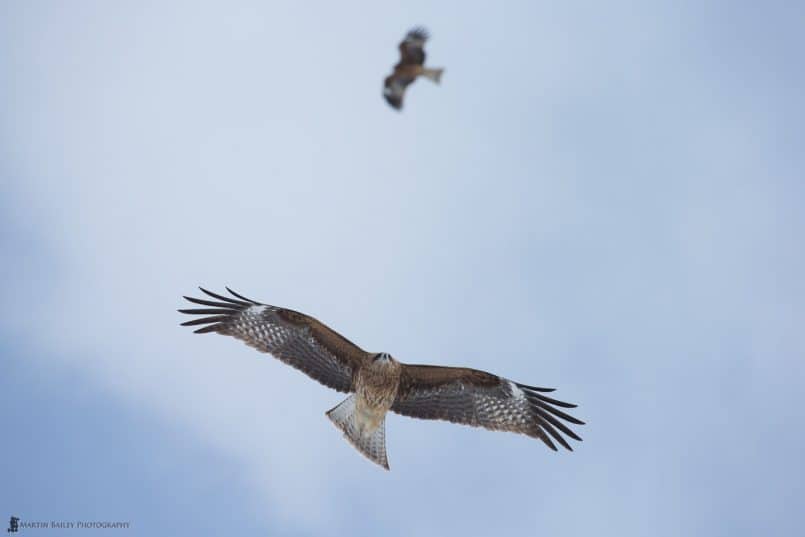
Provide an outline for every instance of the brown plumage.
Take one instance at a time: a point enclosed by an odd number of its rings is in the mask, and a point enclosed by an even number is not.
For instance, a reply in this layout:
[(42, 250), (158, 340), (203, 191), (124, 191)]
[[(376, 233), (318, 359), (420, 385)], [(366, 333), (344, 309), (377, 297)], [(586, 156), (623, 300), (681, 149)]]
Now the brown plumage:
[(328, 412), (328, 416), (354, 446), (371, 460), (388, 469), (385, 445), (385, 416), (389, 410), (402, 415), (424, 419), (437, 419), (495, 430), (516, 432), (539, 439), (555, 451), (554, 440), (567, 449), (572, 450), (565, 437), (581, 440), (564, 422), (581, 425), (581, 421), (556, 408), (572, 408), (576, 406), (543, 395), (554, 390), (523, 385), (487, 372), (467, 368), (404, 364), (384, 353), (369, 353), (314, 318), (292, 310), (259, 303), (227, 289), (233, 297), (227, 297), (200, 289), (215, 301), (184, 296), (189, 302), (206, 307), (178, 310), (183, 313), (204, 316), (182, 323), (185, 327), (201, 325), (197, 333), (216, 333), (232, 336), (261, 351), (269, 353), (327, 386), (339, 391), (354, 394)]
[(403, 105), (403, 100), (407, 87), (421, 75), (439, 84), (444, 69), (440, 68), (436, 69), (424, 67), (426, 55), (424, 49), (424, 44), (430, 36), (424, 28), (419, 27), (410, 30), (404, 39), (399, 45), (400, 59), (393, 71), (384, 81), (383, 95), (386, 100), (393, 108), (400, 110)]

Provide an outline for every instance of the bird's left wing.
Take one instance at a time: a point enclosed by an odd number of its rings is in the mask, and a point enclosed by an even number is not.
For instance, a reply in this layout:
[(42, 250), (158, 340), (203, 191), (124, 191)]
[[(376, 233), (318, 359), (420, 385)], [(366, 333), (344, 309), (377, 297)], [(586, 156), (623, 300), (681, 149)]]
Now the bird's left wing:
[(407, 86), (411, 84), (415, 78), (400, 76), (395, 73), (387, 77), (384, 82), (384, 86), (383, 95), (388, 104), (398, 111), (403, 107), (403, 100)]
[(402, 364), (399, 390), (391, 410), (402, 415), (426, 419), (437, 419), (495, 430), (516, 432), (540, 439), (551, 449), (556, 450), (552, 437), (568, 450), (572, 449), (561, 433), (576, 440), (582, 440), (561, 420), (579, 425), (584, 423), (555, 407), (572, 408), (577, 406), (542, 395), (554, 389), (526, 386), (483, 371), (465, 368)]
[(212, 332), (232, 336), (261, 351), (269, 353), (321, 383), (341, 392), (351, 392), (353, 372), (361, 366), (367, 355), (362, 349), (322, 323), (312, 317), (292, 310), (264, 304), (246, 298), (228, 289), (232, 297), (218, 295), (202, 288), (202, 292), (216, 301), (184, 296), (187, 301), (206, 307), (178, 310), (182, 313), (203, 316), (183, 323), (183, 326), (205, 325), (194, 331), (199, 334)]

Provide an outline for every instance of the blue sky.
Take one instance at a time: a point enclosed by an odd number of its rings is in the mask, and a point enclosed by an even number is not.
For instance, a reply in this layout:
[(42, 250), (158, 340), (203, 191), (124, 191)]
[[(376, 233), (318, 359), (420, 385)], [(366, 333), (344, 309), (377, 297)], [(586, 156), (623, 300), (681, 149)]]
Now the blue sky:
[[(4, 431), (0, 517), (129, 520), (132, 534), (409, 535), (490, 535), (501, 530), (552, 535), (790, 535), (802, 526), (805, 372), (804, 132), (802, 55), (805, 8), (795, 3), (616, 3), (301, 3), (6, 2), (0, 17), (0, 243), (6, 308), (0, 309), (0, 410)], [(526, 437), (391, 416), (386, 426), (391, 472), (382, 472), (354, 452), (323, 415), (343, 398), (268, 357), (226, 338), (196, 336), (178, 326), (180, 298), (198, 286), (231, 287), (259, 300), (312, 313), (366, 349), (389, 352), (401, 361), (477, 367), (529, 384), (555, 386), (557, 398), (579, 403), (583, 440), (574, 453), (553, 453)], [(379, 92), (405, 30), (419, 23), (431, 29), (428, 64), (447, 67), (441, 87), (417, 81), (401, 115), (386, 107)]]

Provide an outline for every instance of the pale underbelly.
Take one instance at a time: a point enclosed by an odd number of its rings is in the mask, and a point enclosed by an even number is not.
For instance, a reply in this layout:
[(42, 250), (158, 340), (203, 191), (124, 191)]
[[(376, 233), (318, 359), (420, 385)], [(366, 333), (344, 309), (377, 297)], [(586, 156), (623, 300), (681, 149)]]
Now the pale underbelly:
[(362, 436), (366, 436), (370, 435), (383, 423), (388, 407), (385, 405), (376, 406), (367, 404), (367, 402), (359, 398), (356, 405), (354, 420), (355, 425)]

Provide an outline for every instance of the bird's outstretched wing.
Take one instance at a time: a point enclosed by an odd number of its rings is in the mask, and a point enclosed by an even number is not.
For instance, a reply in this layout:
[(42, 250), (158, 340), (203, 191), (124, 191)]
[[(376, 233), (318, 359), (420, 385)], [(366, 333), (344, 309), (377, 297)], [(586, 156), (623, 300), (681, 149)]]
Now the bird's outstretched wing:
[(415, 77), (409, 76), (400, 76), (395, 73), (387, 77), (384, 82), (384, 86), (383, 95), (388, 104), (398, 111), (403, 107), (403, 100), (407, 86), (411, 84), (415, 79)]
[(183, 326), (203, 325), (196, 333), (216, 333), (232, 336), (261, 351), (269, 353), (284, 362), (300, 370), (321, 383), (341, 392), (351, 392), (353, 374), (367, 357), (367, 353), (351, 342), (313, 317), (291, 310), (263, 304), (244, 297), (226, 288), (233, 297), (225, 297), (200, 288), (207, 295), (215, 300), (184, 297), (187, 301), (206, 307), (177, 310), (181, 313), (204, 316), (182, 323)]
[(573, 450), (561, 433), (576, 440), (582, 440), (560, 419), (580, 426), (583, 422), (561, 411), (556, 407), (573, 408), (577, 405), (555, 400), (542, 394), (554, 390), (519, 384), (486, 372), (465, 368), (402, 364), (400, 384), (397, 396), (391, 410), (402, 415), (426, 419), (437, 419), (495, 430), (516, 432), (540, 439), (552, 450), (557, 450), (551, 437), (568, 450)]
[(424, 45), (429, 37), (427, 30), (421, 27), (417, 27), (410, 30), (399, 46), (400, 56), (400, 60), (397, 66), (412, 65), (423, 65), (427, 56), (424, 51)]

